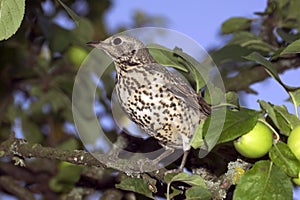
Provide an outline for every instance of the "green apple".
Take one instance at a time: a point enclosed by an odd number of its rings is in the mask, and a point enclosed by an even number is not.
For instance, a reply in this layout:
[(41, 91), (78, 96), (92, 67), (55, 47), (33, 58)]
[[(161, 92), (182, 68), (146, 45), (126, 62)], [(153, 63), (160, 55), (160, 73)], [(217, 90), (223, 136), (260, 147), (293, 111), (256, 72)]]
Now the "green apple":
[(300, 162), (300, 126), (298, 126), (294, 128), (291, 132), (288, 138), (287, 144), (291, 150)]
[(252, 130), (247, 133), (243, 135), (235, 141), (234, 142), (234, 146), (237, 151), (242, 155), (248, 158), (258, 158), (264, 156), (269, 151), (272, 146), (273, 142), (273, 136), (272, 132), (266, 125), (261, 122), (257, 122), (257, 123)]
[(295, 184), (300, 186), (300, 173), (299, 171), (298, 178), (294, 178), (292, 179)]
[(67, 53), (70, 60), (76, 67), (79, 67), (82, 63), (88, 54), (88, 52), (84, 49), (82, 47), (73, 45), (69, 48)]

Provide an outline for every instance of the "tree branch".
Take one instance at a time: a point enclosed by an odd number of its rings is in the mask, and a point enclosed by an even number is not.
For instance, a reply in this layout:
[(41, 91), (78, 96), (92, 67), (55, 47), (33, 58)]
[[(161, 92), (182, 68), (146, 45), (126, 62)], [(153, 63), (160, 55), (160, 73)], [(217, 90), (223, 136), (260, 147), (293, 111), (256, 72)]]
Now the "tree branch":
[(18, 182), (10, 176), (0, 176), (0, 188), (2, 188), (6, 191), (11, 194), (13, 194), (19, 199), (29, 200), (33, 200), (35, 199), (31, 192), (29, 190), (22, 186), (20, 186)]
[[(147, 171), (152, 171), (155, 164), (152, 160), (145, 158), (141, 158), (136, 160), (128, 159), (119, 159), (119, 153), (123, 150), (120, 148), (115, 148), (111, 150), (108, 154), (91, 154), (84, 150), (65, 150), (57, 148), (45, 147), (39, 144), (29, 144), (26, 140), (14, 138), (14, 134), (10, 134), (10, 138), (0, 144), (0, 157), (8, 156), (12, 158), (15, 162), (15, 164), (24, 165), (23, 158), (45, 158), (47, 159), (64, 161), (79, 165), (94, 166), (104, 168), (113, 168), (117, 170), (122, 171), (128, 174), (138, 174)], [(166, 170), (164, 167), (157, 172), (150, 173), (156, 177), (162, 179), (162, 175)], [(124, 143), (124, 140), (119, 142)], [(118, 144), (114, 146), (119, 146)]]
[(55, 159), (57, 160), (66, 161), (74, 164), (85, 165), (89, 166), (106, 167), (106, 165), (95, 158), (89, 153), (83, 150), (74, 150), (74, 151), (48, 147), (44, 147), (39, 144), (31, 144), (26, 141), (22, 139), (18, 139), (14, 137), (14, 134), (11, 134), (10, 138), (0, 144), (0, 157), (7, 156), (11, 157), (30, 158), (34, 157), (39, 158), (45, 158), (53, 160)]
[[(122, 171), (126, 169), (128, 170), (128, 164), (124, 161), (116, 161), (117, 163), (112, 164), (113, 160), (115, 159), (114, 155), (110, 154), (106, 156), (101, 154), (103, 157), (97, 157), (97, 159), (89, 153), (83, 150), (76, 150), (72, 151), (68, 150), (64, 150), (56, 148), (44, 147), (39, 144), (30, 144), (26, 141), (22, 139), (18, 139), (14, 137), (14, 134), (11, 134), (10, 138), (0, 144), (0, 157), (7, 156), (20, 159), (19, 163), (23, 162), (22, 158), (29, 158), (33, 157), (38, 158), (44, 158), (53, 160), (58, 159), (56, 160), (66, 161), (75, 164), (79, 165), (92, 166), (104, 168), (111, 167), (118, 170)], [(236, 171), (237, 168), (241, 168), (247, 171), (249, 164), (241, 163), (241, 161), (236, 161), (233, 168), (229, 166), (227, 174), (221, 177), (216, 177), (215, 175), (204, 168), (197, 169), (194, 173), (199, 175), (204, 179), (207, 184), (208, 189), (212, 192), (214, 199), (222, 199), (226, 196), (226, 192), (233, 183), (232, 177), (236, 177), (237, 172)], [(163, 168), (157, 171), (147, 173), (137, 172), (129, 172), (125, 173), (130, 176), (135, 176), (135, 174), (142, 174), (142, 178), (154, 189), (152, 190), (155, 194), (157, 192), (156, 183), (156, 179), (162, 181), (163, 183), (166, 170), (167, 169)], [(0, 182), (5, 183), (5, 181), (9, 181), (10, 177), (6, 177), (2, 176)], [(19, 188), (20, 186), (15, 186), (15, 182), (11, 182), (11, 188)], [(20, 190), (20, 195), (30, 191)], [(126, 161), (129, 163), (133, 162), (133, 166), (137, 164), (130, 160)], [(6, 190), (9, 192), (13, 192), (15, 195), (19, 195), (13, 191)], [(4, 185), (0, 183), (0, 187), (4, 187)], [(122, 162), (125, 166), (121, 167)], [(137, 169), (141, 168), (137, 165)], [(225, 184), (229, 187), (224, 187)], [(146, 175), (149, 174), (150, 176)]]

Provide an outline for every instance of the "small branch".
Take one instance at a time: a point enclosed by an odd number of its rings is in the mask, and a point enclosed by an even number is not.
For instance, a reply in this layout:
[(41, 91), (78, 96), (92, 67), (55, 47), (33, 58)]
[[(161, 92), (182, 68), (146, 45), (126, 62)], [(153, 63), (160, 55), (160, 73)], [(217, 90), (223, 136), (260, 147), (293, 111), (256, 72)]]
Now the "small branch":
[[(260, 34), (259, 34), (263, 40), (264, 41), (269, 44), (275, 47), (278, 47), (278, 44), (276, 36), (274, 33), (274, 29), (277, 27), (276, 16), (274, 15), (277, 15), (273, 12), (274, 13), (270, 13), (263, 18), (263, 21), (261, 26), (260, 27)], [(267, 7), (271, 8), (274, 6), (275, 2), (272, 0), (268, 0), (267, 3)]]

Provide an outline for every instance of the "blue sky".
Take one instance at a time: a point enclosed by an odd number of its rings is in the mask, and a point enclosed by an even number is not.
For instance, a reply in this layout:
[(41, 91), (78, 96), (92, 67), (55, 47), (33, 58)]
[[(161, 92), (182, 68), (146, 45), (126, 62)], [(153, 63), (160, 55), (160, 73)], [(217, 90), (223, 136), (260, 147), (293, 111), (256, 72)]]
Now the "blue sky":
[[(267, 1), (265, 0), (259, 0), (243, 1), (229, 0), (225, 1), (217, 0), (204, 1), (198, 0), (183, 1), (165, 0), (141, 0), (135, 1), (113, 0), (112, 6), (106, 13), (105, 18), (108, 29), (112, 32), (120, 25), (127, 24), (131, 24), (132, 19), (135, 11), (141, 11), (147, 14), (157, 16), (161, 16), (167, 19), (166, 28), (173, 29), (187, 35), (195, 40), (206, 49), (209, 49), (213, 47), (221, 47), (224, 42), (224, 38), (220, 36), (220, 29), (222, 22), (231, 17), (238, 16), (253, 18), (255, 18), (254, 12), (264, 11)], [(272, 78), (269, 78), (263, 82), (251, 85), (251, 88), (259, 92), (259, 95), (247, 95), (244, 102), (248, 108), (259, 109), (259, 106), (256, 100), (260, 99), (280, 105), (285, 104), (293, 114), (294, 110), (292, 104), (284, 101), (289, 97), (286, 93)], [(295, 74), (300, 74), (300, 69), (296, 70), (291, 70), (287, 71), (281, 76), (285, 83), (296, 86), (300, 86), (300, 80)]]
[[(167, 19), (166, 28), (170, 28), (185, 34), (197, 41), (202, 46), (207, 49), (214, 47), (221, 47), (223, 43), (222, 41), (224, 38), (220, 37), (220, 29), (222, 22), (229, 18), (234, 16), (255, 17), (254, 12), (265, 10), (267, 0), (254, 0), (248, 1), (226, 0), (228, 1), (214, 0), (205, 1), (197, 0), (184, 1), (164, 0), (139, 0), (135, 1), (113, 0), (113, 5), (106, 13), (105, 18), (108, 29), (112, 32), (120, 25), (127, 24), (131, 24), (132, 19), (135, 11), (141, 11), (147, 14), (157, 16), (161, 16)], [(263, 82), (252, 85), (252, 88), (259, 92), (259, 95), (247, 95), (245, 101), (245, 105), (249, 108), (259, 109), (257, 102), (256, 104), (257, 99), (260, 99), (271, 102), (278, 105), (285, 104), (291, 112), (294, 112), (292, 104), (284, 101), (288, 96), (280, 86), (271, 78), (269, 78)], [(290, 70), (281, 75), (281, 77), (285, 83), (295, 86), (300, 86), (300, 78), (299, 80), (300, 69), (296, 70)], [(297, 195), (293, 195), (295, 200), (300, 199), (300, 190)]]
[(106, 12), (106, 21), (108, 26), (111, 30), (123, 24), (129, 24), (136, 10), (143, 11), (150, 15), (167, 17), (167, 28), (170, 28), (185, 34), (191, 37), (201, 44), (203, 47), (208, 48), (213, 46), (217, 46), (221, 44), (221, 39), (218, 34), (221, 23), (230, 17), (237, 16), (254, 17), (253, 11), (263, 11), (266, 4), (266, 0), (251, 0), (246, 5), (245, 1), (227, 0), (228, 1), (214, 0), (205, 1), (197, 0), (184, 1), (164, 0), (165, 1), (157, 0), (144, 0), (134, 1), (114, 0), (112, 8)]

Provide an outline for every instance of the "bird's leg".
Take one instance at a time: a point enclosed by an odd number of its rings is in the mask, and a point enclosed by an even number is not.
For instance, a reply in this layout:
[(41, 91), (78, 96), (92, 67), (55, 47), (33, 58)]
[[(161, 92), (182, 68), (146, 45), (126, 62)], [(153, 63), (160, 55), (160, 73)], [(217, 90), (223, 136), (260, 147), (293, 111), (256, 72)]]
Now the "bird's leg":
[(191, 147), (189, 141), (190, 143), (190, 140), (186, 135), (182, 134), (181, 135), (183, 143), (183, 150), (184, 152), (180, 166), (178, 170), (178, 172), (182, 172), (184, 167), (186, 163), (187, 157), (189, 153), (189, 151)]
[(178, 170), (180, 172), (182, 172), (184, 167), (185, 167), (186, 161), (187, 161), (187, 157), (189, 153), (189, 150), (185, 151), (184, 152), (180, 166)]
[(186, 151), (185, 150), (181, 161), (180, 167), (178, 169), (174, 169), (166, 171), (165, 174), (165, 175), (171, 173), (178, 173), (183, 172), (183, 170), (185, 166), (188, 154), (189, 154), (189, 150)]
[(183, 149), (184, 153), (181, 161), (180, 167), (177, 169), (170, 170), (165, 173), (177, 173), (182, 172), (185, 166), (187, 159), (187, 157), (189, 153), (189, 151), (191, 147), (189, 143), (189, 139), (186, 135), (182, 134), (181, 135), (183, 143)]
[[(171, 170), (171, 171), (176, 172), (182, 172), (187, 160), (187, 157), (189, 153), (189, 150), (185, 150), (182, 158), (181, 163), (178, 169)], [(162, 160), (174, 152), (174, 149), (172, 148), (167, 148), (165, 152), (155, 159), (152, 161), (155, 163), (160, 163), (158, 162)]]

